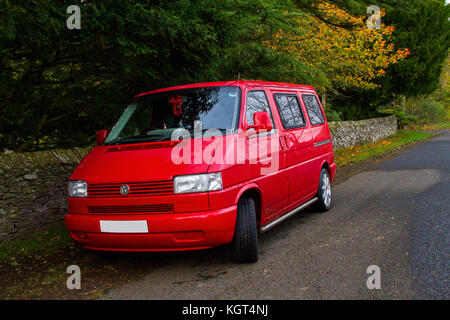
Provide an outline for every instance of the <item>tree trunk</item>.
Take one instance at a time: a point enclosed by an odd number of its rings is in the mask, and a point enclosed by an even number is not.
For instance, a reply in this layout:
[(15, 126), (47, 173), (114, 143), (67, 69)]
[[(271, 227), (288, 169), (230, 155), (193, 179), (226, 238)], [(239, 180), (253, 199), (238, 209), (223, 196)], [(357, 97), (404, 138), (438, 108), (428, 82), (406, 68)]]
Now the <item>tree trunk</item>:
[(322, 106), (325, 112), (326, 108), (326, 90), (324, 89), (321, 95), (321, 100)]

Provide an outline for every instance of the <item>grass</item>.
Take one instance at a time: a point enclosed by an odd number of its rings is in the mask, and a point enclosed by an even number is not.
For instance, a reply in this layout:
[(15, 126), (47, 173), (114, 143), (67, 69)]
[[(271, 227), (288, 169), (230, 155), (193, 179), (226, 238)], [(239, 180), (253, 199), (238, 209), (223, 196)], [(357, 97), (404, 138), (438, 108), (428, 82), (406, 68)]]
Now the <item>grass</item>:
[[(33, 236), (26, 239), (0, 243), (0, 272), (4, 275), (0, 279), (0, 299), (8, 299), (51, 298), (57, 296), (55, 288), (61, 288), (67, 276), (65, 273), (65, 267), (69, 265), (75, 254), (78, 251), (76, 243), (72, 242), (68, 233), (64, 227), (54, 228), (42, 234)], [(47, 294), (52, 291), (52, 296)]]
[(450, 122), (442, 122), (444, 123), (428, 124), (416, 125), (412, 126), (412, 129), (417, 131), (418, 130), (431, 130), (446, 129), (450, 128)]
[[(112, 257), (99, 255), (95, 251), (85, 250), (71, 240), (66, 228), (62, 227), (28, 239), (8, 242), (0, 244), (0, 289), (0, 300), (17, 299), (88, 299), (97, 296), (105, 289), (125, 283), (138, 278), (149, 272), (154, 263), (150, 256), (118, 255)], [(82, 290), (69, 290), (66, 286), (66, 281), (69, 276), (66, 272), (66, 268), (71, 265), (79, 265), (82, 273)]]
[(52, 229), (42, 234), (34, 236), (24, 240), (19, 240), (1, 243), (0, 244), (0, 263), (4, 263), (8, 261), (14, 261), (19, 256), (26, 256), (31, 257), (37, 254), (42, 257), (51, 255), (57, 249), (71, 244), (71, 240), (69, 235), (64, 227)]
[(433, 133), (417, 131), (404, 130), (400, 130), (397, 134), (382, 140), (372, 143), (340, 149), (335, 151), (335, 162), (338, 167), (347, 165), (352, 163), (356, 163), (370, 158), (399, 148), (407, 144), (420, 141), (428, 138), (434, 135)]

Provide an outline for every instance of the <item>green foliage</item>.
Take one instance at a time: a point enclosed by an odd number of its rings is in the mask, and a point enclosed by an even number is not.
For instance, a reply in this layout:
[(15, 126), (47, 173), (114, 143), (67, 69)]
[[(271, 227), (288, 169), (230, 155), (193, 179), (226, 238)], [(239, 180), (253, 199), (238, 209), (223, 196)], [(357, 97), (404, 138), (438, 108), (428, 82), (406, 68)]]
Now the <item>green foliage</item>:
[(440, 103), (436, 101), (428, 100), (419, 100), (410, 106), (411, 111), (417, 119), (418, 123), (425, 124), (431, 124), (435, 123), (444, 122), (447, 118), (447, 113), (444, 106)]
[(382, 114), (394, 114), (397, 118), (399, 127), (404, 129), (405, 125), (409, 127), (417, 125), (434, 124), (448, 121), (448, 114), (446, 108), (440, 103), (431, 99), (409, 99), (403, 103), (396, 103), (393, 107), (377, 111)]
[(328, 122), (337, 121), (342, 121), (343, 119), (342, 112), (338, 111), (335, 107), (330, 104), (327, 104), (326, 107), (325, 111), (326, 117)]
[(447, 20), (450, 15), (450, 5), (445, 5), (445, 0), (413, 0), (409, 1), (395, 0), (389, 0), (379, 1), (372, 0), (363, 2), (367, 5), (376, 4), (386, 9), (386, 15), (382, 19), (383, 23), (394, 26), (395, 30), (393, 35), (396, 48), (407, 48), (411, 51), (411, 55), (397, 63), (389, 66), (385, 75), (377, 80), (381, 87), (376, 90), (358, 90), (351, 88), (329, 93), (328, 101), (341, 108), (345, 119), (358, 119), (376, 116), (378, 106), (392, 103), (395, 96), (404, 95), (409, 98), (426, 96), (435, 91), (439, 86), (439, 81), (450, 44), (450, 25)]
[(450, 25), (447, 20), (450, 15), (450, 6), (445, 4), (444, 0), (412, 0), (408, 1), (390, 1), (394, 5), (388, 9), (384, 22), (395, 27), (394, 40), (397, 46), (401, 48), (407, 48), (411, 49), (411, 55), (405, 60), (390, 66), (386, 75), (382, 82), (384, 93), (402, 94), (411, 97), (427, 95), (438, 89), (440, 77), (444, 62), (447, 57), (450, 44)]
[(341, 120), (360, 120), (375, 117), (379, 115), (378, 111), (380, 101), (374, 98), (373, 95), (374, 90), (363, 91), (355, 88), (348, 88), (344, 90), (335, 90), (328, 95), (327, 100), (332, 104), (335, 111), (339, 112)]
[(446, 110), (446, 119), (450, 121), (450, 64), (450, 54), (446, 60), (440, 81), (441, 83), (440, 88), (431, 94), (429, 98), (433, 100), (438, 102), (444, 106)]
[[(85, 1), (77, 4), (81, 7), (81, 30), (67, 30), (66, 23), (68, 2), (59, 0), (0, 0), (0, 150), (6, 148), (21, 151), (58, 147), (84, 146), (94, 143), (94, 130), (111, 127), (123, 107), (135, 94), (157, 88), (187, 83), (236, 79), (240, 72), (242, 79), (281, 81), (309, 84), (322, 87), (327, 78), (324, 72), (300, 62), (289, 55), (275, 51), (262, 44), (280, 30), (292, 33), (298, 32), (295, 19), (306, 12), (324, 20), (324, 15), (313, 6), (320, 0), (162, 0), (132, 0), (128, 1), (112, 0)], [(450, 42), (447, 18), (450, 6), (445, 6), (441, 0), (373, 1), (387, 8), (386, 23), (396, 26), (396, 47), (409, 47), (413, 53), (411, 57), (391, 68), (382, 81), (383, 89), (373, 91), (364, 91), (353, 88), (331, 93), (327, 100), (335, 106), (330, 114), (331, 119), (359, 119), (374, 116), (379, 104), (389, 102), (394, 94), (401, 93), (412, 96), (429, 93), (434, 89)], [(351, 13), (362, 14), (370, 1), (356, 0), (325, 0), (338, 5)], [(334, 21), (325, 21), (333, 26), (338, 24)], [(348, 24), (335, 27), (352, 28)]]
[(408, 114), (408, 113), (405, 108), (400, 105), (397, 104), (392, 108), (387, 109), (379, 110), (379, 113), (384, 114), (391, 115), (395, 115), (397, 119), (398, 127), (402, 129), (403, 128), (413, 124), (417, 122), (418, 118), (417, 116), (412, 114)]
[(294, 30), (292, 6), (289, 2), (278, 0), (237, 0), (225, 1), (217, 0), (201, 1), (197, 0), (151, 1), (147, 0), (123, 1), (92, 1), (80, 3), (81, 11), (81, 30), (70, 30), (66, 29), (67, 2), (44, 0), (17, 0), (13, 2), (1, 0), (0, 25), (0, 146), (21, 151), (59, 146), (78, 146), (93, 143), (95, 129), (110, 128), (124, 105), (135, 94), (157, 88), (195, 82), (236, 79), (240, 72), (241, 78), (285, 81), (315, 84), (315, 75), (313, 71), (288, 56), (276, 53), (261, 44), (268, 38), (279, 29)]

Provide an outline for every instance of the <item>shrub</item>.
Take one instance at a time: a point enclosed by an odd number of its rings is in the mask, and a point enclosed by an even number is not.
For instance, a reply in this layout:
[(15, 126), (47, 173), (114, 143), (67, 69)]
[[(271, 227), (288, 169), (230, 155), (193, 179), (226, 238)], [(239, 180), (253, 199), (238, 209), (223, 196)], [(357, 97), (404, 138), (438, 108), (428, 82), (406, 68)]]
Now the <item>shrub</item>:
[(403, 129), (407, 126), (411, 126), (413, 123), (417, 122), (418, 118), (417, 116), (407, 112), (406, 108), (401, 106), (397, 104), (392, 108), (377, 111), (381, 114), (385, 114), (394, 115), (396, 116), (399, 129)]
[(425, 124), (428, 123), (432, 123), (445, 122), (447, 117), (447, 112), (444, 106), (440, 103), (435, 101), (429, 100), (420, 100), (413, 104), (412, 108), (412, 112), (417, 118), (418, 122)]
[(331, 104), (327, 104), (327, 106), (325, 110), (326, 117), (328, 122), (338, 121), (342, 121), (343, 120), (342, 113), (334, 108)]

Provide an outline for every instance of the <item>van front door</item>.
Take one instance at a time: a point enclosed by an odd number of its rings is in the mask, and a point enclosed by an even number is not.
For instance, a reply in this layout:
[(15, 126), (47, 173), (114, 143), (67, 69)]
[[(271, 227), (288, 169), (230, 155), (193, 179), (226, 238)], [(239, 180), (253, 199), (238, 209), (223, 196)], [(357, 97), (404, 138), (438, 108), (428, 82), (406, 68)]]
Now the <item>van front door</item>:
[(274, 216), (287, 206), (289, 191), (289, 186), (286, 173), (282, 170), (285, 166), (284, 150), (280, 150), (279, 135), (279, 131), (273, 117), (274, 113), (268, 101), (266, 92), (264, 88), (252, 87), (246, 89), (245, 98), (245, 111), (243, 115), (243, 122), (242, 127), (246, 128), (253, 125), (253, 113), (263, 111), (268, 112), (272, 121), (272, 130), (269, 132), (256, 134), (253, 129), (246, 130), (247, 157), (249, 165), (246, 169), (250, 172), (250, 176), (257, 178), (256, 182), (260, 187), (263, 197), (263, 205), (261, 215), (261, 224), (263, 225), (270, 221)]

